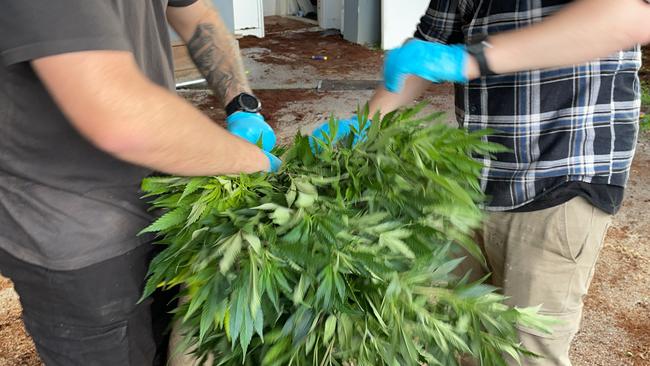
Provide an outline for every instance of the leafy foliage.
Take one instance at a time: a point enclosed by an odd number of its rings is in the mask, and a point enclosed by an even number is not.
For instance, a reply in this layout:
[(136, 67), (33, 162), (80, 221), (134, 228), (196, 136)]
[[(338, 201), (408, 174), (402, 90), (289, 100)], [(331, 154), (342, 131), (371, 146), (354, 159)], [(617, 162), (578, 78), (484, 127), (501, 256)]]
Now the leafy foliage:
[(642, 82), (641, 87), (641, 107), (642, 111), (640, 121), (640, 130), (643, 132), (649, 132), (650, 130), (650, 84)]
[[(320, 153), (312, 153), (307, 137), (297, 135), (294, 144), (283, 153), (284, 167), (276, 174), (188, 178), (174, 177), (148, 178), (142, 185), (155, 206), (168, 212), (144, 231), (158, 233), (165, 250), (152, 261), (145, 297), (157, 288), (183, 285), (187, 301), (177, 309), (176, 316), (182, 320), (188, 345), (196, 346), (196, 355), (205, 359), (211, 354), (218, 365), (457, 365), (461, 355), (470, 355), (485, 365), (505, 365), (503, 355), (518, 358), (528, 353), (519, 346), (514, 327), (517, 323), (539, 329), (547, 329), (548, 321), (538, 316), (535, 309), (511, 309), (502, 304), (503, 297), (488, 286), (453, 275), (460, 261), (455, 253), (461, 246), (482, 261), (479, 249), (472, 240), (472, 233), (482, 220), (478, 204), (484, 199), (478, 181), (482, 166), (470, 155), (498, 153), (503, 149), (484, 141), (482, 133), (470, 133), (430, 122), (438, 116), (416, 119), (418, 108), (390, 114), (369, 126), (367, 139), (353, 147), (352, 138), (338, 143), (319, 141)], [(336, 121), (331, 120), (331, 134), (336, 134)], [(362, 129), (368, 120), (361, 116)]]

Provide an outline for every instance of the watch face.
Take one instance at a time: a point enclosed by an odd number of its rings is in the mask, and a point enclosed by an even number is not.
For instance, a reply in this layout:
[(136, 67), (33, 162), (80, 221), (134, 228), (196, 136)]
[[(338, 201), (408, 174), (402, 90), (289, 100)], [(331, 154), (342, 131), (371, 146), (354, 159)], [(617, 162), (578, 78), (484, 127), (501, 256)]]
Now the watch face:
[(242, 108), (247, 111), (257, 112), (260, 110), (261, 104), (259, 100), (254, 96), (249, 94), (243, 93), (242, 95), (241, 93), (239, 100)]

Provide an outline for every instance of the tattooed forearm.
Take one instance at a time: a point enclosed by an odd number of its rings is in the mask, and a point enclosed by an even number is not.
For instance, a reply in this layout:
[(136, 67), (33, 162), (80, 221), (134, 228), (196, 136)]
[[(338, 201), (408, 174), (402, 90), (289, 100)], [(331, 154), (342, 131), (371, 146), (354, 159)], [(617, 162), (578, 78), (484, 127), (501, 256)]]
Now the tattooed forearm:
[(209, 85), (216, 95), (224, 105), (230, 102), (234, 97), (243, 92), (251, 92), (245, 75), (241, 58), (234, 44), (234, 40), (224, 25), (219, 22), (202, 23), (198, 25), (194, 34), (189, 41), (187, 46), (192, 59), (199, 70), (206, 79)]

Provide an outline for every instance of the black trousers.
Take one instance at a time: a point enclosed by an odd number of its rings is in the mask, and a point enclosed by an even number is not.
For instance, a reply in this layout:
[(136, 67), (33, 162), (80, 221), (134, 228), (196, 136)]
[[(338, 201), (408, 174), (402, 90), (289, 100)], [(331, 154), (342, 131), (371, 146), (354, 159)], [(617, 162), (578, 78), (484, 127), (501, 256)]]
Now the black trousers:
[(144, 245), (125, 254), (78, 270), (68, 271), (54, 271), (21, 261), (0, 249), (0, 272), (13, 281), (23, 308), (23, 319), (27, 330), (33, 339), (40, 357), (46, 366), (145, 366), (166, 364), (167, 340), (166, 335), (171, 318), (169, 312), (174, 293), (159, 293), (138, 304), (144, 285), (148, 265), (154, 254), (152, 245)]

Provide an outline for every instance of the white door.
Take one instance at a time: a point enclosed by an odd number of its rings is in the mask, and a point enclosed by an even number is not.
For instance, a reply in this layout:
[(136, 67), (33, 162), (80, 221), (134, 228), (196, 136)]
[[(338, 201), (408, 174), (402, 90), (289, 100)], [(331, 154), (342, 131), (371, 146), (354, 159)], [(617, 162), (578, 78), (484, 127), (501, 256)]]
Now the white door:
[(264, 9), (262, 0), (230, 0), (233, 1), (235, 35), (236, 34), (245, 35), (253, 35), (259, 37), (264, 37)]
[(318, 12), (318, 21), (321, 28), (327, 29), (331, 28), (338, 29), (342, 29), (342, 18), (343, 0), (320, 0), (317, 2)]
[(420, 18), (424, 15), (429, 4), (430, 0), (382, 0), (382, 49), (388, 49), (395, 48), (402, 44), (405, 40), (413, 36)]

